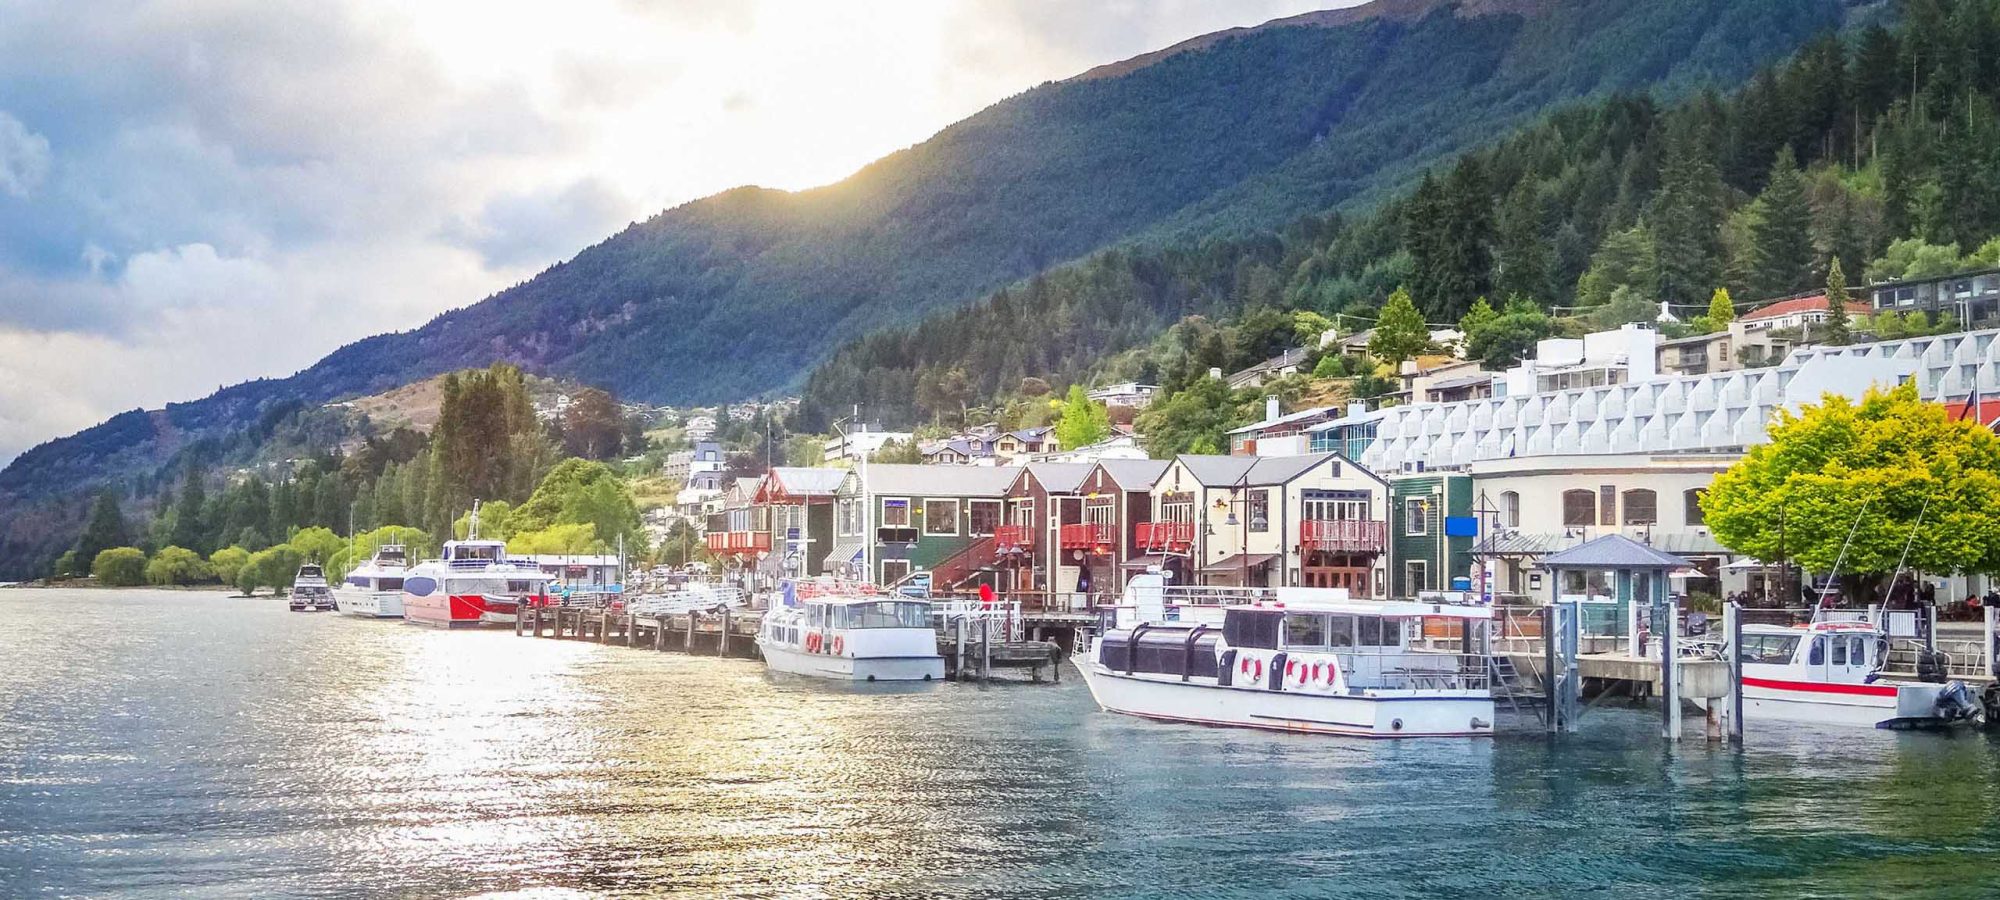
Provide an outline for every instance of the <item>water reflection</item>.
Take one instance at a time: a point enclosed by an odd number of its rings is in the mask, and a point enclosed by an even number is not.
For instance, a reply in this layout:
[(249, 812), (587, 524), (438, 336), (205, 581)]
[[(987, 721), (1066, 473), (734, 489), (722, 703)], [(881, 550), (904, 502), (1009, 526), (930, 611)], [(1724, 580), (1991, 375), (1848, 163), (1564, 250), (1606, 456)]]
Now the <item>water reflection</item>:
[(1366, 742), (1158, 725), (1095, 712), (1081, 687), (843, 686), (765, 675), (757, 664), (289, 613), (273, 601), (133, 593), (0, 592), (0, 668), (0, 893), (477, 896), (671, 895), (761, 897), (1667, 895), (1694, 893), (1955, 896), (2000, 891), (1988, 850), (1999, 836), (1995, 745), (1986, 738), (1756, 728), (1748, 754), (1692, 742), (1664, 748), (1645, 711), (1593, 709), (1585, 734), (1551, 741), (1532, 733), (1486, 741)]

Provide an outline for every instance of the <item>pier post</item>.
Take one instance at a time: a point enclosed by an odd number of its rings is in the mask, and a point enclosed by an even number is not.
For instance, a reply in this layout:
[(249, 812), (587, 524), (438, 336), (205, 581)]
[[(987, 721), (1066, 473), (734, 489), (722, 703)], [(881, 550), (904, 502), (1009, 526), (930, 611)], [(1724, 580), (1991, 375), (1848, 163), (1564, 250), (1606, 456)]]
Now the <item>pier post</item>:
[(1663, 709), (1663, 737), (1670, 741), (1679, 741), (1682, 729), (1682, 713), (1680, 705), (1680, 692), (1676, 673), (1677, 603), (1663, 591), (1655, 606), (1659, 615), (1656, 624), (1660, 654), (1661, 694)]
[(635, 626), (636, 620), (630, 613), (626, 613), (623, 617), (625, 643), (628, 648), (636, 646), (636, 630)]
[(658, 652), (664, 652), (666, 648), (667, 627), (666, 629), (667, 617), (663, 612), (655, 620), (654, 649)]
[(684, 651), (692, 655), (699, 613), (691, 610), (688, 614), (686, 634), (684, 644)]
[(514, 624), (514, 632), (516, 637), (520, 637), (523, 633), (524, 619), (530, 609), (526, 604), (517, 604), (516, 613), (516, 620)]
[(732, 616), (729, 608), (725, 607), (721, 612), (721, 628), (718, 638), (718, 657), (723, 657), (727, 655), (727, 647), (732, 625)]
[(985, 683), (990, 679), (991, 663), (991, 627), (993, 620), (989, 617), (981, 617), (981, 655), (979, 677), (980, 683)]
[(1543, 635), (1544, 641), (1543, 692), (1548, 704), (1549, 712), (1545, 722), (1546, 730), (1552, 734), (1559, 730), (1559, 718), (1560, 708), (1558, 696), (1557, 662), (1557, 632), (1558, 620), (1557, 607), (1552, 603), (1544, 609)]
[(1744, 726), (1744, 710), (1742, 680), (1742, 607), (1740, 603), (1731, 601), (1724, 606), (1725, 656), (1728, 668), (1727, 729), (1729, 742), (1739, 745), (1743, 742)]
[(966, 622), (963, 612), (955, 618), (955, 637), (954, 648), (955, 656), (954, 679), (963, 680), (966, 676), (966, 643), (967, 635)]
[(1989, 675), (2000, 675), (2000, 665), (1996, 665), (1996, 642), (2000, 637), (1996, 637), (1996, 619), (2000, 617), (2000, 609), (1993, 606), (1984, 606), (1982, 611), (1984, 627), (1981, 640), (1984, 669)]

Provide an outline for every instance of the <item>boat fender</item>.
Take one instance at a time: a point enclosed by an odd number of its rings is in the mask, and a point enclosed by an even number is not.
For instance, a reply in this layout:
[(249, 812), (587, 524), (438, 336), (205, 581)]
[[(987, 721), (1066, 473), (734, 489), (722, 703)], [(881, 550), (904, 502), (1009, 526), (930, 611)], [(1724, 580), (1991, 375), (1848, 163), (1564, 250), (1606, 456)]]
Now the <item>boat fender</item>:
[(1282, 690), (1284, 683), (1283, 665), (1287, 654), (1280, 652), (1272, 657), (1270, 668), (1270, 676), (1266, 686), (1269, 690)]
[(837, 656), (843, 655), (844, 643), (844, 637), (837, 635), (833, 638), (832, 653)]
[(1237, 652), (1232, 648), (1224, 651), (1221, 655), (1217, 669), (1217, 682), (1218, 686), (1228, 687), (1232, 685), (1234, 680)]

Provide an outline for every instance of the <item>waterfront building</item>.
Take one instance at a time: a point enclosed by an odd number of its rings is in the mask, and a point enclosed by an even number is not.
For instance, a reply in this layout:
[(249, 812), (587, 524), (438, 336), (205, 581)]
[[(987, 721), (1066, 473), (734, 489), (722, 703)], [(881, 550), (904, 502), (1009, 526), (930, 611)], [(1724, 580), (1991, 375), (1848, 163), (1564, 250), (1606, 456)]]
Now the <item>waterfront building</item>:
[(1386, 512), (1389, 485), (1381, 477), (1333, 452), (1294, 456), (1177, 456), (1159, 477), (1152, 490), (1151, 532), (1161, 528), (1161, 522), (1184, 526), (1193, 581), (1221, 585), (1343, 587), (1360, 596), (1382, 596), (1386, 588), (1387, 549)]
[[(1482, 588), (1475, 578), (1472, 553), (1475, 537), (1472, 529), (1479, 523), (1473, 505), (1473, 479), (1467, 473), (1436, 471), (1389, 476), (1389, 520), (1392, 566), (1388, 594), (1391, 598), (1412, 599), (1427, 591), (1460, 589), (1478, 591)], [(1455, 580), (1466, 579), (1464, 584), (1454, 588)]]
[(834, 544), (834, 503), (839, 486), (848, 473), (845, 469), (827, 468), (773, 467), (759, 484), (752, 503), (764, 510), (770, 533), (770, 552), (764, 556), (759, 567), (760, 573), (774, 578), (827, 575), (826, 559)]
[(832, 550), (824, 560), (829, 571), (843, 571), (886, 586), (903, 580), (914, 573), (928, 573), (933, 589), (945, 590), (998, 581), (993, 536), (1000, 523), (1006, 494), (1021, 469), (1010, 467), (869, 464), (864, 478), (860, 469), (845, 472), (836, 495), (836, 535)]
[(764, 478), (738, 478), (721, 495), (718, 509), (707, 516), (704, 540), (708, 550), (731, 568), (751, 568), (772, 550), (769, 510), (755, 503)]
[[(1296, 455), (1306, 452), (1303, 436), (1309, 427), (1337, 418), (1341, 412), (1341, 407), (1331, 406), (1316, 407), (1285, 414), (1280, 414), (1280, 402), (1276, 396), (1266, 397), (1265, 418), (1258, 422), (1228, 431), (1229, 451), (1230, 455)], [(1301, 440), (1282, 442), (1277, 439), (1299, 436)]]
[(995, 532), (996, 558), (1008, 576), (1002, 583), (1008, 590), (1036, 592), (1065, 592), (1078, 590), (1080, 573), (1092, 553), (1111, 541), (1108, 527), (1085, 524), (1085, 501), (1079, 487), (1093, 467), (1087, 464), (1034, 462), (1022, 467), (1006, 491), (1002, 525)]

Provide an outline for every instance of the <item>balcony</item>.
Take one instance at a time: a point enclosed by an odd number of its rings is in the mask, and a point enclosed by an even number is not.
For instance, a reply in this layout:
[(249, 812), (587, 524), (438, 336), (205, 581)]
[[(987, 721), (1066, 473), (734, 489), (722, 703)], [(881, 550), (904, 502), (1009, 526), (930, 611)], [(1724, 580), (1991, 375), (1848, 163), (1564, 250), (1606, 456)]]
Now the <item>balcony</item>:
[(771, 535), (767, 532), (737, 531), (711, 532), (705, 535), (705, 542), (711, 552), (723, 555), (769, 552), (772, 546)]
[(1011, 552), (1031, 549), (1034, 544), (1034, 528), (1026, 525), (1003, 525), (996, 528), (993, 537), (996, 550), (1000, 552)]
[(1061, 549), (1082, 549), (1109, 550), (1116, 546), (1116, 530), (1113, 525), (1106, 523), (1085, 523), (1061, 526), (1059, 534)]
[(1316, 550), (1339, 553), (1382, 553), (1386, 547), (1386, 522), (1372, 520), (1307, 520), (1300, 523), (1299, 543), (1301, 551), (1308, 552)]
[(1136, 526), (1136, 542), (1141, 550), (1153, 552), (1184, 551), (1193, 543), (1194, 527), (1192, 523), (1166, 521), (1162, 522), (1140, 523)]

